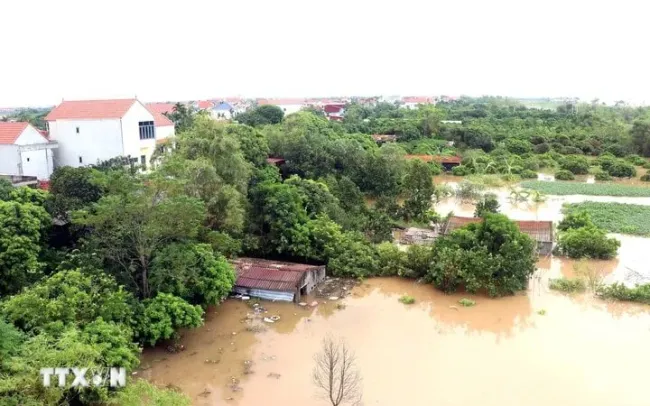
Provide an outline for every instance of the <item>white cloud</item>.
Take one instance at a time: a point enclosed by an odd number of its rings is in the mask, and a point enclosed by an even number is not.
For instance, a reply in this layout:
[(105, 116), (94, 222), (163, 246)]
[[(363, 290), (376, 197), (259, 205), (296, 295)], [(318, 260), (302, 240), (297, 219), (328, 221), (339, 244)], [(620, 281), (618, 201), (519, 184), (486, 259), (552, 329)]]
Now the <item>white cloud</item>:
[(650, 88), (645, 43), (650, 34), (643, 17), (650, 11), (642, 1), (605, 1), (551, 0), (540, 2), (514, 0), (414, 1), (330, 0), (326, 2), (288, 0), (186, 1), (115, 0), (104, 2), (61, 0), (3, 1), (0, 12), (4, 16), (0, 31), (3, 47), (0, 69), (0, 106), (54, 104), (63, 99), (130, 97), (136, 95), (145, 101), (207, 98), (233, 95), (256, 96), (320, 96), (366, 94), (494, 94), (529, 97), (573, 95), (588, 98), (645, 100)]

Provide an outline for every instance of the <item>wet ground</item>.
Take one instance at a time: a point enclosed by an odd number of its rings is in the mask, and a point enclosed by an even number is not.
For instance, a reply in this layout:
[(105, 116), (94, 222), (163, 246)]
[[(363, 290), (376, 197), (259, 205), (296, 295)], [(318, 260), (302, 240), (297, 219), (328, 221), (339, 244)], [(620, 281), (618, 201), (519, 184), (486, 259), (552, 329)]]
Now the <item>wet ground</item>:
[[(176, 387), (188, 394), (195, 405), (237, 405), (248, 406), (325, 405), (312, 382), (313, 357), (326, 334), (344, 338), (357, 355), (359, 370), (363, 377), (363, 404), (394, 406), (463, 405), (502, 406), (506, 405), (645, 406), (649, 404), (646, 388), (650, 361), (650, 306), (603, 301), (590, 294), (568, 296), (548, 290), (548, 279), (552, 277), (575, 277), (577, 261), (547, 256), (539, 260), (537, 273), (531, 281), (528, 291), (512, 297), (497, 299), (465, 294), (445, 295), (430, 286), (399, 278), (373, 278), (356, 287), (333, 280), (322, 287), (318, 296), (304, 299), (307, 305), (233, 300), (207, 312), (205, 326), (185, 333), (181, 341), (185, 350), (172, 355), (163, 347), (145, 350), (138, 375), (163, 386)], [(650, 273), (647, 255), (650, 239), (612, 234), (622, 242), (618, 257), (610, 261), (587, 261), (588, 266), (600, 273), (606, 282), (625, 280), (631, 272)], [(562, 203), (588, 200), (650, 204), (650, 199), (591, 196), (551, 196), (542, 204), (510, 203), (508, 189), (497, 189), (502, 211), (513, 219), (560, 220)], [(439, 214), (473, 215), (474, 206), (448, 199), (435, 206)], [(404, 293), (414, 297), (416, 304), (406, 306), (397, 300)], [(457, 302), (463, 298), (474, 299), (477, 305), (466, 308)]]

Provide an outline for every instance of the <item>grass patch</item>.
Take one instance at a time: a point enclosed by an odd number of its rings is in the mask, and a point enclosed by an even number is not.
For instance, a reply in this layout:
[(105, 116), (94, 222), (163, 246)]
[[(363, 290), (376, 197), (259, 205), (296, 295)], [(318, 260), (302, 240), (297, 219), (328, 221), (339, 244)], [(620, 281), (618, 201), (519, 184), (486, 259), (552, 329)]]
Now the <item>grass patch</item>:
[(586, 290), (586, 282), (582, 279), (576, 279), (558, 278), (556, 279), (550, 279), (549, 284), (549, 288), (555, 290), (561, 291), (566, 293), (570, 293), (583, 292)]
[(411, 304), (415, 303), (415, 298), (411, 296), (408, 295), (404, 295), (399, 298), (399, 301), (404, 304)]
[(470, 307), (475, 305), (476, 303), (475, 301), (470, 299), (464, 298), (463, 298), (458, 301), (458, 303), (461, 305), (465, 307)]
[(650, 187), (640, 186), (634, 186), (614, 183), (602, 184), (597, 183), (593, 184), (580, 183), (576, 182), (561, 182), (557, 181), (553, 182), (539, 181), (526, 181), (521, 183), (522, 188), (537, 190), (546, 194), (553, 195), (582, 195), (605, 196), (647, 197), (650, 197)]
[(596, 226), (609, 232), (645, 236), (650, 236), (650, 206), (616, 203), (590, 202), (572, 204), (565, 204), (562, 211), (566, 214), (582, 211), (586, 211)]
[(473, 174), (465, 177), (466, 180), (472, 183), (477, 184), (483, 185), (489, 187), (502, 187), (511, 184), (520, 180), (520, 178), (516, 177), (512, 180), (504, 179), (503, 175), (491, 174)]
[(618, 283), (613, 283), (615, 284), (599, 287), (597, 294), (603, 298), (608, 299), (614, 299), (624, 301), (629, 301), (650, 304), (650, 284), (638, 285), (634, 288), (630, 288)]

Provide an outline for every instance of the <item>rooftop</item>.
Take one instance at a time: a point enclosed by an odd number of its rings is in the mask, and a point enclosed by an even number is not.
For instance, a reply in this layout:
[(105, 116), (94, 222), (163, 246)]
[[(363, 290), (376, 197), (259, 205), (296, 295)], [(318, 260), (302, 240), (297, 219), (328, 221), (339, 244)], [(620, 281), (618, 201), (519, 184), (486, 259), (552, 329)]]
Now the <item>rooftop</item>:
[(434, 161), (439, 163), (460, 164), (462, 161), (461, 157), (455, 156), (426, 155), (421, 154), (419, 155), (406, 155), (405, 158), (408, 159), (419, 159), (425, 162), (429, 162)]
[(236, 286), (256, 289), (275, 290), (293, 290), (297, 288), (304, 274), (309, 271), (322, 268), (322, 266), (267, 260), (255, 258), (240, 258), (232, 261), (235, 268), (237, 277)]
[(122, 118), (136, 101), (136, 99), (113, 99), (111, 100), (91, 100), (69, 101), (64, 101), (53, 109), (44, 119), (50, 121), (61, 119), (117, 119)]
[[(528, 235), (536, 241), (541, 242), (552, 242), (553, 240), (552, 236), (553, 226), (552, 221), (522, 221), (514, 220), (521, 232), (522, 232)], [(470, 217), (464, 217), (452, 216), (445, 226), (443, 234), (448, 234), (457, 229), (472, 223), (478, 223), (482, 221), (482, 218)]]
[(302, 98), (288, 98), (284, 99), (258, 99), (257, 101), (258, 105), (302, 105), (306, 103), (306, 99)]
[(171, 113), (174, 111), (175, 103), (161, 103), (155, 102), (157, 103), (150, 103), (146, 104), (146, 106), (149, 110), (153, 112), (157, 112), (163, 114), (167, 113)]
[(153, 116), (154, 118), (154, 125), (157, 126), (174, 126), (174, 123), (167, 117), (162, 113), (153, 109), (149, 108), (149, 106), (147, 106), (147, 108)]
[(0, 122), (0, 144), (10, 145), (15, 143), (18, 138), (27, 127), (30, 124), (26, 122)]

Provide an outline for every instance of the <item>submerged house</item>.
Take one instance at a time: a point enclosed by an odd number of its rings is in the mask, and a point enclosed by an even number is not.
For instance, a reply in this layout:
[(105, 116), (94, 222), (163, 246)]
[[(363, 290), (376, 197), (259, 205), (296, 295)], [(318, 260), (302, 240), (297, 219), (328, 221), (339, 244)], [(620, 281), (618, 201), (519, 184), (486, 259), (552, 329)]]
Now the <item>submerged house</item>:
[(316, 286), (325, 279), (326, 269), (324, 265), (312, 265), (252, 258), (240, 258), (232, 262), (235, 268), (237, 278), (234, 289), (235, 293), (271, 300), (300, 302), (302, 296), (311, 293)]
[(424, 162), (437, 162), (443, 167), (445, 171), (449, 171), (455, 167), (460, 165), (462, 161), (461, 157), (457, 156), (426, 155), (422, 154), (408, 154), (404, 156), (407, 159), (418, 159)]
[[(553, 223), (550, 221), (518, 221), (514, 221), (522, 232), (530, 236), (536, 243), (537, 250), (539, 254), (545, 256), (551, 254), (553, 247)], [(446, 235), (457, 229), (471, 223), (477, 223), (481, 221), (481, 218), (471, 217), (464, 217), (452, 216), (443, 227), (442, 235)]]
[(439, 236), (439, 232), (437, 227), (433, 229), (409, 227), (404, 229), (393, 229), (393, 236), (396, 241), (401, 244), (410, 245), (414, 244), (417, 245), (432, 245)]

